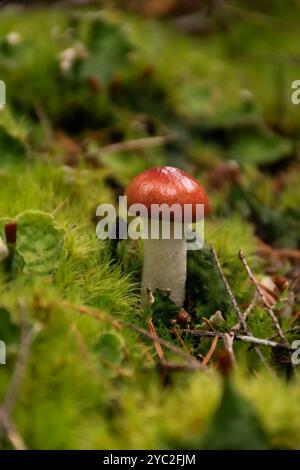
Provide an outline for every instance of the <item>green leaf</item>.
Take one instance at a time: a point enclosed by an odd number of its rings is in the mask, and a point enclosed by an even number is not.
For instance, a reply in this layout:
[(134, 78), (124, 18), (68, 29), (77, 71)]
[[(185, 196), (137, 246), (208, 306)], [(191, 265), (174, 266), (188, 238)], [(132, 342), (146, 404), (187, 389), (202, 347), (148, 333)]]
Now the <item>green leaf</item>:
[(124, 357), (123, 345), (124, 346), (122, 338), (120, 336), (113, 333), (102, 333), (99, 338), (97, 342), (94, 347), (95, 353), (106, 361), (116, 364), (116, 365), (121, 363)]
[(127, 54), (131, 48), (131, 47), (125, 35), (117, 24), (116, 25), (101, 17), (97, 17), (92, 23), (90, 27), (89, 36), (87, 41), (87, 45), (90, 51), (90, 56), (83, 62), (81, 72), (84, 77), (93, 76), (98, 76), (102, 84), (106, 86), (113, 75), (123, 66), (127, 63)]
[(242, 397), (234, 388), (230, 382), (225, 380), (223, 394), (220, 405), (216, 412), (207, 434), (202, 443), (202, 448), (209, 450), (262, 450), (267, 448), (266, 435), (256, 414), (249, 402)]
[(23, 161), (26, 157), (26, 142), (28, 131), (26, 123), (22, 120), (17, 121), (13, 116), (7, 107), (2, 111), (0, 113), (0, 165), (8, 162), (13, 160), (18, 161)]
[(248, 129), (239, 132), (232, 141), (229, 152), (232, 158), (241, 163), (245, 163), (265, 165), (273, 163), (283, 158), (285, 158), (292, 152), (292, 145), (291, 141), (278, 135), (271, 133), (266, 133), (256, 129)]
[[(19, 271), (21, 270), (26, 273), (47, 274), (53, 272), (57, 266), (59, 258), (64, 250), (64, 231), (58, 227), (53, 216), (46, 212), (34, 210), (29, 210), (21, 213), (17, 216), (16, 221), (18, 226), (17, 239), (13, 264), (14, 270)], [(7, 223), (8, 219), (0, 219), (0, 224), (3, 233), (3, 226)]]

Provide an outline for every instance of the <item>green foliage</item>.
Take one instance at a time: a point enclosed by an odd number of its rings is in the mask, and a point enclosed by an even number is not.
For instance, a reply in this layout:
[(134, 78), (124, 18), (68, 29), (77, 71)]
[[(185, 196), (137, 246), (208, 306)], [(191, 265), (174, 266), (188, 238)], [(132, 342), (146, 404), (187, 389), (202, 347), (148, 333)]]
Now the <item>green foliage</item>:
[[(206, 370), (162, 375), (153, 343), (127, 328), (111, 322), (112, 317), (149, 329), (147, 320), (151, 316), (158, 335), (196, 357), (207, 355), (212, 338), (199, 339), (184, 332), (185, 327), (195, 328), (220, 309), (226, 321), (217, 327), (226, 332), (238, 321), (208, 248), (213, 244), (237, 301), (244, 311), (252, 300), (253, 288), (237, 255), (242, 248), (254, 274), (259, 280), (266, 272), (286, 274), (295, 289), (295, 314), (299, 309), (298, 267), (288, 259), (263, 259), (258, 256), (256, 235), (274, 246), (299, 249), (299, 173), (298, 138), (300, 107), (289, 105), (290, 84), (299, 72), (293, 58), (298, 52), (298, 23), (277, 1), (274, 16), (289, 22), (282, 35), (250, 16), (245, 22), (233, 19), (227, 32), (217, 28), (198, 39), (159, 22), (111, 10), (96, 12), (79, 9), (69, 12), (58, 8), (13, 10), (3, 9), (0, 30), (0, 78), (6, 81), (9, 105), (0, 111), (0, 236), (4, 239), (3, 224), (15, 220), (19, 226), (12, 273), (8, 273), (5, 261), (0, 264), (0, 338), (7, 342), (7, 366), (1, 367), (0, 404), (8, 390), (19, 347), (21, 324), (18, 305), (21, 299), (27, 305), (33, 337), (25, 375), (12, 419), (29, 448), (53, 449), (222, 448), (300, 448), (300, 390), (298, 373), (287, 383), (268, 347), (262, 350), (278, 375), (276, 380), (266, 371), (250, 345), (234, 341), (237, 366), (231, 382), (224, 384), (216, 368), (216, 357), (223, 344), (221, 338)], [(186, 306), (192, 323), (171, 326), (179, 311), (166, 292), (154, 292), (155, 303), (143, 310), (139, 290), (142, 268), (143, 249), (141, 242), (129, 240), (99, 241), (95, 234), (95, 208), (102, 203), (115, 202), (133, 176), (147, 168), (166, 164), (180, 166), (195, 175), (208, 190), (213, 215), (206, 219), (204, 250), (189, 252)], [(123, 140), (142, 138), (176, 133), (175, 141), (159, 148), (146, 143), (143, 149), (112, 152), (98, 149)], [(270, 338), (275, 330), (264, 309), (258, 304), (247, 321), (254, 336)], [(298, 324), (294, 317), (279, 318), (285, 330)], [(234, 179), (226, 166), (231, 158), (239, 162)], [(7, 33), (19, 32), (20, 44), (8, 44)], [(66, 69), (61, 59), (71, 49), (75, 55)], [(178, 362), (183, 359), (163, 348), (167, 361)], [(1, 449), (11, 447), (4, 435), (0, 442)], [(298, 333), (293, 330), (288, 339), (298, 339)], [(280, 311), (283, 301), (281, 296), (275, 313)]]
[(271, 164), (290, 155), (292, 151), (292, 143), (287, 139), (274, 135), (271, 133), (247, 130), (241, 132), (235, 136), (229, 150), (231, 157), (240, 162), (246, 164), (257, 164), (264, 165)]
[(225, 381), (221, 402), (216, 412), (211, 425), (202, 443), (202, 448), (210, 450), (262, 450), (267, 448), (267, 444), (266, 435), (252, 407), (235, 389), (229, 381)]
[[(16, 217), (15, 221), (17, 225), (17, 241), (14, 254), (13, 269), (17, 269), (21, 268), (24, 273), (28, 273), (47, 274), (53, 271), (57, 266), (57, 262), (63, 251), (64, 239), (63, 231), (56, 225), (54, 217), (42, 211), (25, 211)], [(2, 225), (0, 219), (0, 224), (3, 232), (3, 225), (7, 222), (7, 218)]]
[(106, 361), (110, 362), (114, 364), (119, 365), (124, 357), (123, 346), (123, 341), (121, 337), (113, 333), (102, 333), (99, 337), (94, 347), (95, 351), (98, 356)]
[(19, 121), (15, 119), (11, 112), (9, 108), (0, 111), (0, 138), (1, 152), (0, 165), (2, 165), (6, 162), (12, 161), (16, 161), (16, 162), (24, 160), (26, 156), (26, 143), (28, 136), (28, 127), (24, 119)]

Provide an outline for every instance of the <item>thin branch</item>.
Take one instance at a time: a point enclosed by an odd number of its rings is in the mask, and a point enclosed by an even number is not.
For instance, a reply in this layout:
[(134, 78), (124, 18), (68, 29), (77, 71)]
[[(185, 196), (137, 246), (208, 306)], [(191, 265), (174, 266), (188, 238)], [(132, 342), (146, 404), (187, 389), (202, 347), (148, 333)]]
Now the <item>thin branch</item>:
[(277, 332), (281, 339), (286, 343), (287, 343), (287, 341), (281, 328), (278, 320), (272, 309), (266, 299), (261, 288), (259, 286), (247, 262), (244, 254), (242, 250), (240, 250), (239, 255), (239, 257), (249, 277), (264, 305), (266, 309), (267, 313), (268, 313)]
[(247, 325), (244, 318), (243, 314), (238, 304), (232, 291), (225, 275), (222, 269), (221, 264), (218, 258), (217, 254), (213, 245), (210, 246), (210, 247), (217, 269), (222, 280), (226, 291), (230, 299), (232, 305), (238, 317), (244, 331), (247, 331)]
[[(285, 330), (284, 334), (286, 335), (287, 334), (300, 331), (300, 326), (295, 326), (290, 328), (286, 330)], [(278, 337), (278, 332), (274, 334), (267, 339), (272, 340)]]
[[(258, 295), (256, 291), (255, 292), (253, 298), (251, 302), (243, 314), (243, 317), (245, 321), (246, 321), (248, 317), (256, 306), (257, 304), (258, 299)], [(234, 325), (231, 330), (232, 333), (235, 334), (240, 330), (242, 326), (240, 321)]]
[(84, 315), (90, 316), (101, 322), (107, 323), (111, 325), (117, 329), (121, 329), (123, 327), (127, 328), (139, 334), (140, 335), (158, 343), (163, 346), (170, 351), (184, 359), (189, 363), (195, 364), (197, 368), (199, 364), (194, 357), (175, 346), (162, 338), (153, 336), (150, 332), (140, 327), (133, 324), (128, 323), (120, 319), (113, 318), (97, 309), (94, 309), (86, 306), (73, 304), (66, 301), (62, 301), (58, 303), (62, 307), (72, 309)]
[(28, 317), (27, 306), (23, 303), (19, 303), (21, 322), (21, 335), (20, 346), (16, 363), (12, 378), (3, 403), (0, 409), (0, 430), (2, 428), (8, 439), (17, 450), (22, 449), (20, 450), (26, 449), (26, 446), (14, 427), (11, 419), (11, 415), (16, 404), (25, 372), (30, 348), (32, 330), (29, 324)]
[(79, 331), (74, 321), (70, 325), (70, 331), (74, 337), (76, 341), (82, 357), (89, 368), (94, 377), (97, 378), (99, 375), (97, 368), (94, 365), (91, 359), (91, 357), (89, 351), (80, 331)]
[[(219, 260), (216, 253), (215, 249), (211, 244), (211, 251), (214, 258), (217, 269), (222, 280), (227, 293), (231, 301), (233, 307), (237, 315), (242, 328), (247, 336), (251, 336), (252, 335), (251, 331), (247, 325), (246, 321), (242, 312), (236, 300), (223, 271)], [(271, 369), (264, 355), (258, 346), (255, 346), (254, 348), (257, 355), (263, 364), (271, 371)]]
[(181, 364), (172, 362), (163, 361), (160, 365), (161, 368), (166, 370), (182, 372), (200, 371), (203, 369), (200, 362), (192, 363), (185, 363)]
[(174, 333), (177, 339), (183, 348), (188, 354), (189, 352), (189, 351), (186, 344), (184, 342), (180, 334), (179, 333), (178, 328), (175, 324), (174, 326), (171, 330), (173, 334)]
[(224, 345), (226, 350), (227, 351), (231, 361), (232, 366), (235, 366), (236, 362), (235, 356), (233, 348), (233, 342), (235, 337), (233, 333), (224, 333), (223, 338)]
[(9, 417), (0, 409), (0, 424), (9, 442), (11, 443), (15, 450), (27, 450), (27, 447), (22, 437), (17, 431), (14, 425)]
[(258, 246), (258, 250), (262, 256), (265, 256), (281, 258), (289, 258), (293, 259), (298, 262), (299, 262), (300, 258), (300, 250), (284, 248), (274, 248), (262, 241), (261, 239), (257, 238)]
[[(164, 354), (160, 344), (157, 340), (154, 340), (154, 345), (158, 356), (161, 362), (164, 361)], [(150, 331), (153, 336), (157, 338), (157, 334), (151, 318), (149, 318), (148, 323)]]
[(98, 151), (100, 155), (104, 154), (120, 152), (135, 150), (141, 150), (152, 147), (161, 146), (165, 145), (177, 139), (177, 136), (174, 134), (169, 134), (171, 135), (161, 136), (147, 137), (138, 139), (134, 139), (126, 141), (116, 143), (101, 147)]
[[(235, 335), (234, 339), (245, 342), (255, 345), (265, 346), (278, 349), (283, 349), (291, 351), (295, 351), (297, 348), (290, 345), (269, 340), (270, 339), (263, 339), (252, 336), (244, 335)], [(227, 333), (217, 332), (205, 330), (198, 330), (184, 329), (183, 332), (188, 333), (194, 336), (205, 337), (213, 337), (218, 336), (224, 339), (224, 336), (229, 334)]]
[(202, 368), (205, 368), (209, 362), (214, 353), (217, 346), (218, 340), (219, 340), (219, 336), (217, 333), (214, 338), (210, 348), (203, 360), (201, 364)]
[(25, 373), (31, 340), (31, 329), (28, 320), (28, 315), (27, 308), (24, 303), (20, 303), (21, 325), (21, 336), (20, 347), (16, 363), (14, 372), (2, 407), (2, 411), (4, 411), (9, 417), (17, 401), (20, 388)]

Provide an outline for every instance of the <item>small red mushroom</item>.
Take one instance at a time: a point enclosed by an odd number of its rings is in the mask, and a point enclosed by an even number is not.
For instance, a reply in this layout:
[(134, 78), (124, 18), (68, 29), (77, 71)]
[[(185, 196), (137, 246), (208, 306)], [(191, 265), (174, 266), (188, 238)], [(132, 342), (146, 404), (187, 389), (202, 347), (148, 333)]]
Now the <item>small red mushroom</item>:
[(187, 269), (186, 240), (183, 229), (184, 223), (183, 217), (185, 205), (190, 204), (193, 223), (197, 221), (197, 205), (204, 205), (204, 215), (208, 214), (209, 208), (207, 195), (200, 183), (187, 173), (174, 167), (157, 167), (143, 172), (132, 180), (125, 193), (128, 199), (129, 212), (132, 204), (143, 204), (147, 209), (151, 227), (154, 219), (151, 214), (153, 205), (167, 205), (170, 209), (175, 203), (181, 207), (181, 214), (179, 218), (170, 211), (171, 225), (181, 225), (181, 235), (180, 240), (175, 234), (175, 228), (171, 227), (169, 239), (163, 238), (162, 234), (156, 239), (150, 236), (144, 240), (144, 258), (142, 288), (142, 296), (145, 303), (147, 288), (151, 287), (153, 291), (157, 288), (162, 289), (167, 289), (171, 291), (170, 297), (178, 306), (182, 306), (185, 298), (185, 289)]

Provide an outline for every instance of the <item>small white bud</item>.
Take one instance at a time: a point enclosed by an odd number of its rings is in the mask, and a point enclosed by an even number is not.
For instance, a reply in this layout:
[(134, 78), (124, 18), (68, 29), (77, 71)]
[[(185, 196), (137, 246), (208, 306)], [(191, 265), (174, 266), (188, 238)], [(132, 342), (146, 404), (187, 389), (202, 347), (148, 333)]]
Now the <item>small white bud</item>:
[(66, 60), (64, 60), (60, 62), (60, 70), (64, 73), (66, 73), (71, 69), (72, 65), (72, 61)]
[(60, 57), (61, 61), (67, 61), (71, 62), (75, 59), (76, 55), (76, 50), (73, 48), (67, 48), (60, 53)]
[(20, 34), (17, 32), (12, 31), (6, 35), (6, 42), (10, 45), (15, 46), (21, 43), (22, 39)]

